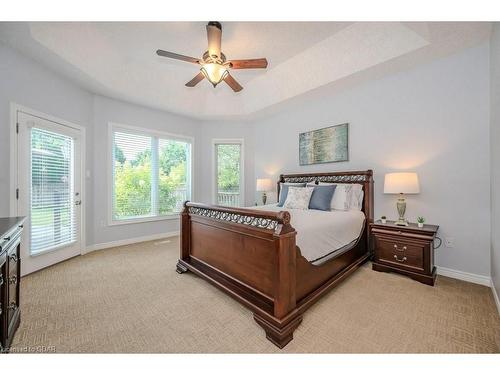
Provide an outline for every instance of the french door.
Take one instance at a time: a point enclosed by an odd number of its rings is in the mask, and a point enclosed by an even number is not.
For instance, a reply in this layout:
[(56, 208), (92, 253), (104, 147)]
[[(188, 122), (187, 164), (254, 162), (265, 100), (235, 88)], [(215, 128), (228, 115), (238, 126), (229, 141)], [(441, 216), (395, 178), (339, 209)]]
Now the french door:
[(27, 274), (77, 255), (81, 253), (82, 198), (81, 193), (81, 131), (77, 129), (22, 112), (17, 111), (18, 131), (17, 148), (18, 194), (17, 209), (18, 215), (27, 217), (24, 227), (22, 252), (21, 256), (23, 260), (22, 275)]

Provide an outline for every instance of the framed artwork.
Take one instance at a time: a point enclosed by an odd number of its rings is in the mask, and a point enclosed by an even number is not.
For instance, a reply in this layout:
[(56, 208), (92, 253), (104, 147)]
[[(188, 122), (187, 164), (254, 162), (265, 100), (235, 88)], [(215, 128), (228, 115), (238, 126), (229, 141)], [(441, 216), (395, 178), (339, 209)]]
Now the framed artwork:
[(337, 162), (348, 161), (348, 129), (349, 123), (327, 127), (299, 134), (299, 161), (300, 165), (306, 165)]

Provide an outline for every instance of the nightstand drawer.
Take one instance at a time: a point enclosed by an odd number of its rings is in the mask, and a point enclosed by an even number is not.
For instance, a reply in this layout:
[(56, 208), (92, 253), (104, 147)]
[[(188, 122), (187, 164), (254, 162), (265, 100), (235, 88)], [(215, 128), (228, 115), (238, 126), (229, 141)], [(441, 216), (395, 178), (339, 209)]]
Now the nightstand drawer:
[(426, 243), (420, 243), (416, 241), (407, 241), (401, 237), (382, 236), (375, 236), (376, 256), (377, 260), (381, 262), (390, 264), (393, 266), (401, 268), (407, 268), (419, 272), (426, 272), (424, 255), (425, 251)]

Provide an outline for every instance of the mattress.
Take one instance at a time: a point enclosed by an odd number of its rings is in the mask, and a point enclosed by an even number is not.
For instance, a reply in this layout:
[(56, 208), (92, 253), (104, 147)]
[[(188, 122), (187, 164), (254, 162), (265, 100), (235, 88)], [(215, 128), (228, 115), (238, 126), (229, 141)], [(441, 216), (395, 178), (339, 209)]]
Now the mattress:
[(315, 265), (319, 265), (337, 256), (350, 249), (361, 235), (364, 228), (365, 215), (362, 211), (352, 210), (345, 211), (335, 210), (330, 211), (290, 209), (276, 206), (276, 204), (253, 207), (251, 208), (269, 211), (288, 211), (291, 216), (291, 224), (297, 232), (296, 240), (296, 244), (300, 249), (303, 256), (310, 262)]

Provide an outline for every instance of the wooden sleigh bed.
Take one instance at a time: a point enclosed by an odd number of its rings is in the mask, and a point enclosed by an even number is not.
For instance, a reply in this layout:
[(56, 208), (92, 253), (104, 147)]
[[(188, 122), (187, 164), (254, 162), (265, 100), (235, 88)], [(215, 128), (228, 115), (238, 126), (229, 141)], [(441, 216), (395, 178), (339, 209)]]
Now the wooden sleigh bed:
[(266, 331), (266, 337), (281, 349), (293, 339), (293, 333), (302, 320), (303, 313), (320, 298), (358, 268), (370, 257), (369, 232), (369, 223), (373, 221), (373, 179), (371, 170), (366, 171), (281, 175), (278, 184), (278, 197), (281, 182), (320, 182), (357, 183), (363, 186), (364, 193), (362, 209), (366, 217), (362, 234), (349, 250), (321, 265), (313, 265), (305, 259), (296, 243), (297, 232), (290, 224), (290, 215), (288, 211), (273, 212), (242, 208), (234, 208), (186, 202), (181, 217), (181, 233), (180, 258), (177, 265), (177, 272), (183, 273), (189, 270), (213, 284), (253, 311), (255, 321)]

